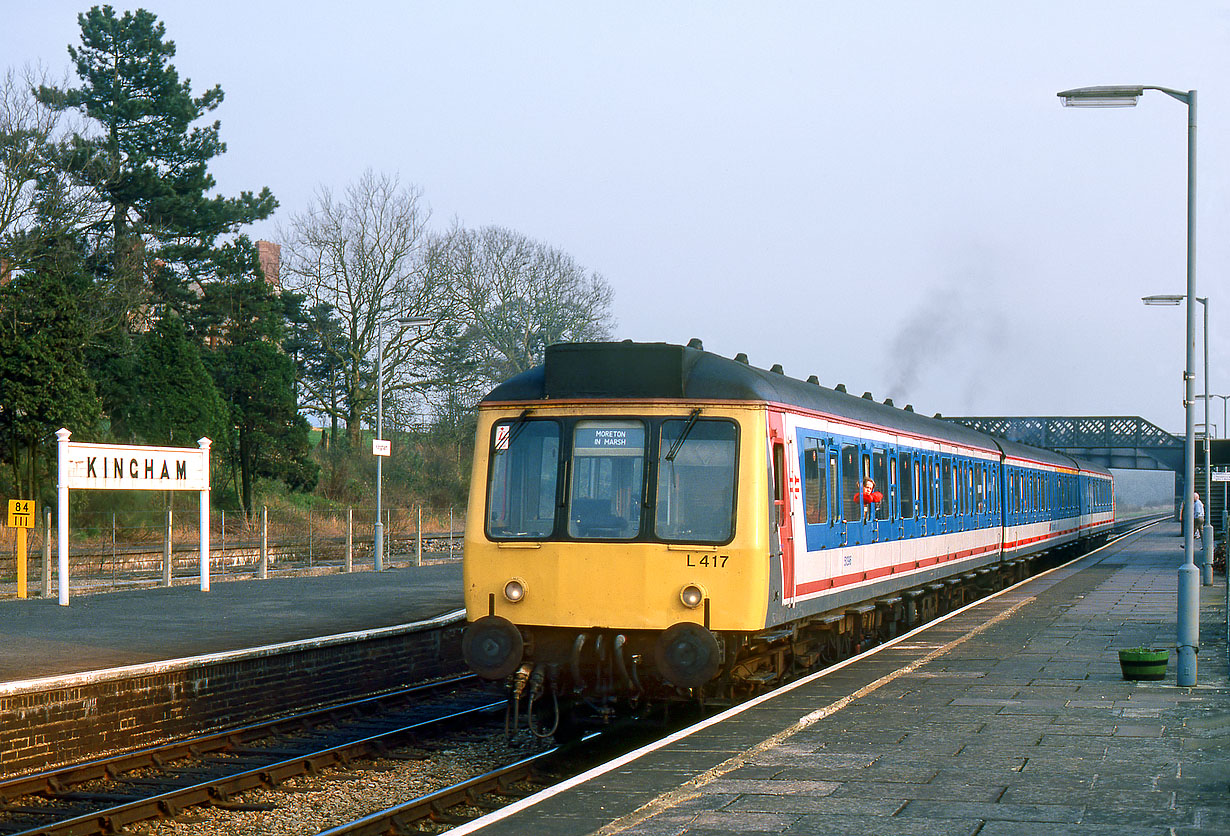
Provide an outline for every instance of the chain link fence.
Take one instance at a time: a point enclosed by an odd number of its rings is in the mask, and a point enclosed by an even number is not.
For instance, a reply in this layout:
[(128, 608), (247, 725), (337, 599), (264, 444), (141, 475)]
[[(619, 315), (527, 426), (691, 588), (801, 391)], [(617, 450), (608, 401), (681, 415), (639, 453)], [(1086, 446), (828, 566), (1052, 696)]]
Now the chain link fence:
[[(374, 570), (374, 507), (327, 510), (259, 509), (249, 520), (239, 510), (210, 510), (210, 574), (212, 582), (289, 575)], [(69, 516), (69, 568), (70, 594), (147, 586), (200, 583), (199, 506), (126, 512), (75, 511)], [(415, 506), (407, 508), (383, 508), (386, 569), (460, 560), (465, 518), (462, 509)], [(39, 508), (36, 526), (30, 530), (0, 528), (0, 597), (18, 596), (18, 536), (27, 536), (26, 583), (28, 597), (54, 597), (58, 590), (56, 527), (54, 516)]]

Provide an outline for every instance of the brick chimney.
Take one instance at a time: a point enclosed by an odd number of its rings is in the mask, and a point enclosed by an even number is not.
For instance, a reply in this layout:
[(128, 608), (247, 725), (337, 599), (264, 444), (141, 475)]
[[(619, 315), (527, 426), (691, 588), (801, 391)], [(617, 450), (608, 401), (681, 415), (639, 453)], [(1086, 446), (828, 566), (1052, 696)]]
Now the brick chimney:
[(262, 240), (257, 240), (256, 245), (259, 263), (269, 286), (276, 290), (281, 290), (280, 277), (280, 245), (275, 243)]

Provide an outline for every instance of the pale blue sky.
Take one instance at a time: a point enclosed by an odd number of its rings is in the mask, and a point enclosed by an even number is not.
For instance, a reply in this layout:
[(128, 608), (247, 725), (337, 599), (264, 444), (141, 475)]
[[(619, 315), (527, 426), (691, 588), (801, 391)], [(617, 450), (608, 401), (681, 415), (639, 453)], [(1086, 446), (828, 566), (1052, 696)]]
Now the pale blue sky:
[[(787, 373), (947, 414), (1140, 414), (1175, 432), (1181, 430), (1182, 309), (1145, 308), (1140, 296), (1184, 291), (1186, 113), (1182, 104), (1153, 92), (1135, 110), (1065, 110), (1055, 91), (1097, 84), (1152, 84), (1200, 91), (1199, 294), (1212, 297), (1214, 365), (1227, 356), (1230, 295), (1222, 296), (1229, 260), (1230, 7), (1224, 2), (1183, 3), (1097, 2), (636, 3), (190, 2), (148, 1), (179, 48), (175, 64), (197, 91), (221, 83), (227, 99), (217, 113), (229, 152), (213, 166), (223, 194), (269, 185), (282, 204), (277, 217), (254, 232), (275, 239), (277, 220), (305, 208), (318, 184), (340, 189), (371, 167), (420, 186), (438, 224), (503, 225), (558, 246), (604, 275), (615, 288), (619, 338), (684, 342), (695, 335), (720, 354), (748, 353), (754, 365), (783, 364)], [(8, 66), (36, 60), (60, 72), (84, 2), (0, 0), (0, 55)], [(1212, 391), (1230, 394), (1230, 371), (1213, 370)]]

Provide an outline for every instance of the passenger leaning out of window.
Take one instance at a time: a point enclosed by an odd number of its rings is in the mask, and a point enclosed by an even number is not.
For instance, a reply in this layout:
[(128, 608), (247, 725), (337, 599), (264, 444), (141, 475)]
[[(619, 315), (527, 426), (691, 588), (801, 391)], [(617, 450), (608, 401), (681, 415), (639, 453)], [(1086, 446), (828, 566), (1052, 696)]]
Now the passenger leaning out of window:
[(864, 480), (861, 496), (861, 500), (863, 505), (864, 521), (870, 520), (872, 513), (872, 509), (873, 505), (882, 501), (883, 497), (881, 493), (875, 490), (875, 485), (874, 480), (868, 478)]

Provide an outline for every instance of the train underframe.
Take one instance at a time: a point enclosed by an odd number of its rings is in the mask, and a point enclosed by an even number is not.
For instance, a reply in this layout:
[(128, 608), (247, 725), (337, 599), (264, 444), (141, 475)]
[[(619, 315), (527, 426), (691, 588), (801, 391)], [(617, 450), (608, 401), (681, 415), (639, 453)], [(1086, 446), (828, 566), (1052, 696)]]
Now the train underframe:
[(654, 709), (682, 703), (722, 708), (876, 646), (975, 600), (1008, 587), (1070, 556), (1079, 546), (1074, 544), (1048, 552), (1009, 560), (903, 590), (895, 594), (807, 617), (755, 633), (710, 631), (698, 624), (678, 624), (665, 631), (583, 630), (535, 627), (519, 628), (524, 642), (521, 662), (507, 679), (510, 729), (526, 725), (538, 736), (572, 737), (590, 727), (602, 726), (617, 719), (641, 716)]

